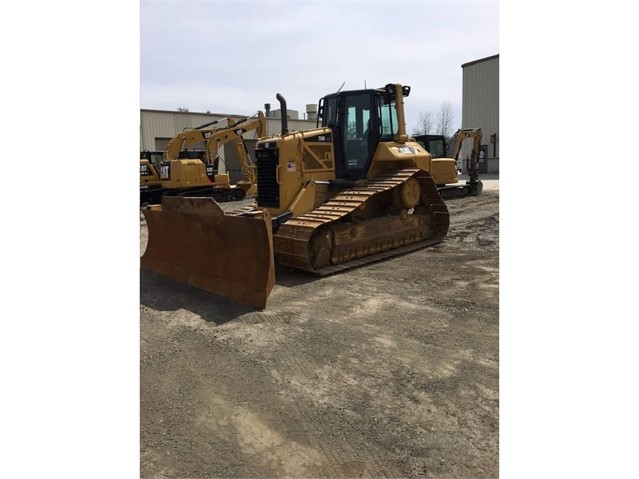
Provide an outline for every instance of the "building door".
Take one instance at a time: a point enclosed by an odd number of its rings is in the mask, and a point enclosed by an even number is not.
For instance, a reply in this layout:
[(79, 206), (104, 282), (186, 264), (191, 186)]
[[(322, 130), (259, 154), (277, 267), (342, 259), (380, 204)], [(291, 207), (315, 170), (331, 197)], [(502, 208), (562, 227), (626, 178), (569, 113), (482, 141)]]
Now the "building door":
[(478, 160), (478, 172), (481, 174), (486, 174), (488, 171), (488, 145), (480, 145), (479, 149)]

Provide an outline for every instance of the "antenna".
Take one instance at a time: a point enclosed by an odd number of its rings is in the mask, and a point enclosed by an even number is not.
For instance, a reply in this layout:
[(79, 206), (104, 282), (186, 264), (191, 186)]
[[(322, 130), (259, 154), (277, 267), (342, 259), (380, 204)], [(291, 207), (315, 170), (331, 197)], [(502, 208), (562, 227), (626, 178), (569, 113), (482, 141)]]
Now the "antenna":
[(368, 88), (367, 87), (366, 84), (366, 79), (364, 82), (364, 89)]
[(337, 91), (338, 94), (340, 92), (338, 91), (342, 91), (341, 90), (345, 84), (345, 81)]

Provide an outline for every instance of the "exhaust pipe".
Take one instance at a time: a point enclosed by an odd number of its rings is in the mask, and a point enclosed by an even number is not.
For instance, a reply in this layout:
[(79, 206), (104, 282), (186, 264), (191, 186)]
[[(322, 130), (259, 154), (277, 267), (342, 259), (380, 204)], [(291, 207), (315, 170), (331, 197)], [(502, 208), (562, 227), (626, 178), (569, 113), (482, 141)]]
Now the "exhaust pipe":
[(281, 134), (283, 135), (289, 133), (288, 126), (287, 107), (285, 98), (279, 93), (276, 93), (276, 99), (280, 102), (281, 117), (282, 129)]

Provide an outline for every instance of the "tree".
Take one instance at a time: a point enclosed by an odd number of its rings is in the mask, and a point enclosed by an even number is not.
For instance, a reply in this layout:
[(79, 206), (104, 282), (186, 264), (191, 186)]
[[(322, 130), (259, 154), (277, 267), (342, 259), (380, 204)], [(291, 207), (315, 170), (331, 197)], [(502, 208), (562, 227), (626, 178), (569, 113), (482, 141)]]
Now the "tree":
[(418, 125), (414, 129), (413, 134), (415, 135), (426, 134), (430, 134), (433, 128), (432, 113), (427, 111), (428, 112), (420, 112), (418, 119)]
[(452, 132), (454, 116), (451, 103), (449, 101), (441, 104), (439, 113), (436, 120), (437, 128), (437, 132), (449, 139)]
[(449, 140), (453, 132), (453, 128), (454, 116), (451, 102), (447, 101), (442, 103), (435, 119), (433, 119), (433, 114), (429, 111), (419, 113), (418, 124), (413, 131), (413, 135), (428, 134), (433, 133), (443, 135)]

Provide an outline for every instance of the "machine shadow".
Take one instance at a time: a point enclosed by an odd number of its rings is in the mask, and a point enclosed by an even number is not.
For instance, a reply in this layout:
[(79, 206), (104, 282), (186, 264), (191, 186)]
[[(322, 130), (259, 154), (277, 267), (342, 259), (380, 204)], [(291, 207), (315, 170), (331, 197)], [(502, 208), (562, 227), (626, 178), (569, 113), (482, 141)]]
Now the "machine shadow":
[(242, 315), (253, 312), (261, 311), (253, 307), (235, 302), (223, 297), (212, 294), (182, 283), (177, 282), (140, 268), (140, 304), (156, 311), (175, 311), (184, 310), (189, 311), (199, 316), (207, 322), (222, 325), (233, 320)]
[[(251, 313), (261, 313), (259, 309), (233, 301), (227, 298), (203, 291), (196, 288), (161, 276), (140, 267), (140, 304), (154, 310), (161, 311), (172, 311), (185, 310), (197, 315), (206, 321), (220, 325), (227, 323), (243, 315)], [(287, 267), (276, 265), (276, 280), (275, 287), (281, 286), (285, 288), (290, 288), (310, 283), (321, 279), (321, 277), (299, 272)]]
[(322, 276), (312, 274), (307, 272), (296, 270), (290, 267), (279, 264), (276, 259), (275, 268), (275, 276), (276, 278), (275, 282), (276, 286), (282, 286), (288, 288), (309, 284), (321, 279)]

